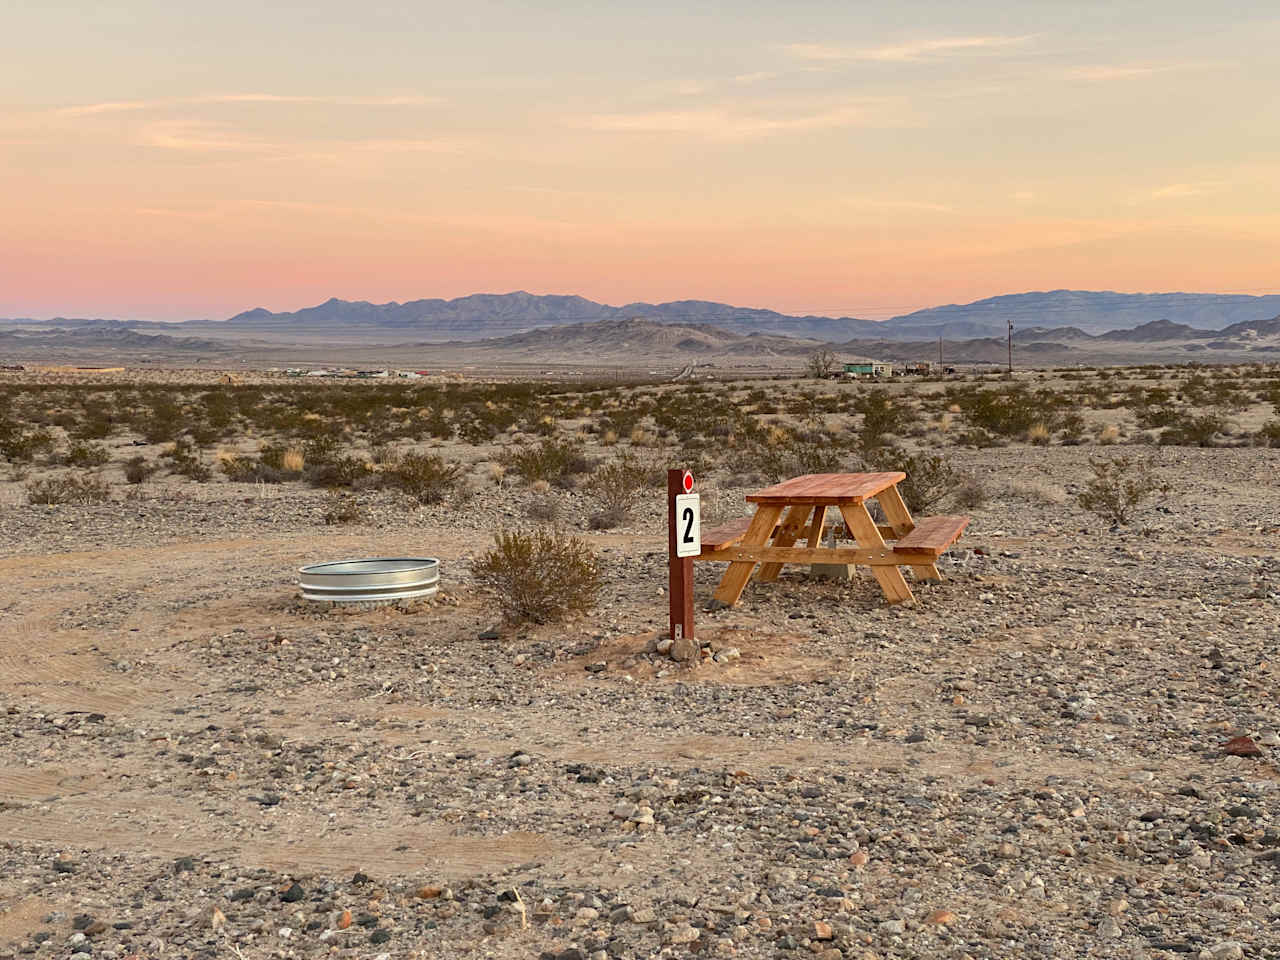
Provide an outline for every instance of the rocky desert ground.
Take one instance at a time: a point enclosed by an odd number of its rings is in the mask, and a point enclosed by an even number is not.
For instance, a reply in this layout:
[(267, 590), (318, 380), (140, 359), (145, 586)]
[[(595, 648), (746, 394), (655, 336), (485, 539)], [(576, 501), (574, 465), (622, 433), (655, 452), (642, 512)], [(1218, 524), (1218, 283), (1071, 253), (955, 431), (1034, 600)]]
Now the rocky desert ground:
[[(7, 456), (0, 500), (0, 957), (147, 958), (283, 957), (742, 958), (1280, 958), (1280, 369), (1112, 369), (881, 385), (767, 381), (682, 385), (306, 385), (269, 378), (230, 386), (168, 374), (43, 378), (11, 373), (0, 386)], [(696, 468), (706, 524), (744, 514), (743, 495), (781, 475), (896, 459), (937, 473), (936, 508), (971, 515), (969, 531), (941, 563), (945, 583), (915, 586), (917, 603), (889, 608), (869, 576), (839, 583), (790, 567), (775, 584), (751, 583), (737, 608), (699, 615), (700, 659), (678, 664), (656, 651), (666, 620), (665, 507), (652, 475), (666, 464)], [(605, 575), (598, 605), (589, 616), (543, 625), (505, 623), (472, 569), (497, 530), (545, 523), (587, 540)], [(328, 609), (298, 599), (297, 566), (346, 556), (439, 556), (443, 589), (431, 600), (374, 608)], [(1121, 457), (1151, 470), (1131, 519), (1115, 524), (1080, 506), (1096, 462)], [(432, 457), (440, 491), (410, 484), (413, 453)], [(723, 568), (697, 565), (699, 608)], [(628, 498), (615, 494), (619, 475), (635, 479)]]

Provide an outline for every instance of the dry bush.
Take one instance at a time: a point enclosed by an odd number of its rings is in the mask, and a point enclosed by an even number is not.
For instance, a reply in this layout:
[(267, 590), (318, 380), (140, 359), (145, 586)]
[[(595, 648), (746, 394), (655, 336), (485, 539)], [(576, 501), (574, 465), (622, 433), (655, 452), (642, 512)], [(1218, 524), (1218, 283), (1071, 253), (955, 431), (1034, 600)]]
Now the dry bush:
[(1028, 430), (1026, 439), (1029, 444), (1042, 446), (1048, 445), (1052, 433), (1044, 423), (1035, 423)]
[(588, 519), (588, 528), (593, 531), (612, 530), (625, 524), (630, 518), (630, 510), (617, 506), (612, 506), (591, 515)]
[(331, 493), (325, 497), (323, 519), (325, 525), (344, 525), (358, 523), (364, 521), (364, 512), (356, 499), (350, 496), (336, 493)]
[(1115, 424), (1108, 424), (1100, 432), (1098, 436), (1098, 443), (1101, 445), (1111, 445), (1117, 442), (1120, 437), (1120, 430)]
[(602, 576), (598, 560), (584, 539), (546, 528), (530, 531), (500, 531), (495, 537), (495, 545), (473, 564), (473, 571), (480, 586), (493, 594), (508, 620), (516, 622), (549, 623), (590, 610), (596, 603), (602, 584)]
[(110, 454), (104, 445), (98, 443), (76, 442), (71, 445), (63, 459), (66, 465), (75, 467), (86, 468), (99, 467), (109, 462)]
[(136, 455), (127, 460), (124, 465), (124, 475), (129, 484), (141, 484), (154, 474), (158, 467), (148, 462), (142, 455)]
[(83, 476), (67, 475), (30, 481), (26, 486), (28, 502), (32, 504), (75, 504), (80, 505), (101, 503), (110, 500), (110, 489), (106, 481), (96, 474)]
[[(975, 478), (955, 467), (942, 456), (923, 452), (912, 454), (899, 448), (889, 448), (879, 453), (874, 461), (876, 469), (884, 471), (903, 471), (908, 476), (897, 486), (909, 509), (918, 515), (927, 513), (949, 498), (955, 500), (963, 488), (969, 487), (965, 498), (972, 500), (981, 488)], [(979, 502), (985, 502), (986, 496), (982, 490)]]
[(1149, 499), (1167, 491), (1167, 485), (1160, 483), (1153, 460), (1122, 456), (1109, 459), (1091, 459), (1090, 464), (1093, 475), (1077, 499), (1080, 506), (1096, 514), (1115, 526), (1127, 524), (1141, 505)]
[(458, 492), (463, 471), (462, 465), (433, 454), (410, 453), (403, 456), (395, 467), (384, 471), (381, 476), (383, 483), (406, 494), (422, 504), (437, 503)]
[(541, 494), (534, 497), (529, 503), (526, 510), (527, 514), (531, 519), (545, 523), (553, 523), (558, 520), (561, 512), (562, 503), (561, 498)]
[(1275, 448), (1280, 448), (1280, 419), (1274, 419), (1264, 424), (1255, 436), (1256, 441), (1259, 446)]
[(305, 465), (304, 451), (296, 447), (291, 447), (285, 450), (281, 458), (281, 469), (290, 473), (301, 473)]
[(1214, 445), (1216, 436), (1226, 430), (1227, 424), (1222, 417), (1212, 414), (1199, 416), (1185, 416), (1178, 419), (1160, 433), (1158, 442), (1163, 445), (1210, 447)]
[(576, 475), (590, 471), (592, 464), (578, 444), (547, 438), (536, 446), (523, 448), (507, 454), (504, 458), (506, 465), (530, 482), (541, 480), (560, 486), (572, 486)]

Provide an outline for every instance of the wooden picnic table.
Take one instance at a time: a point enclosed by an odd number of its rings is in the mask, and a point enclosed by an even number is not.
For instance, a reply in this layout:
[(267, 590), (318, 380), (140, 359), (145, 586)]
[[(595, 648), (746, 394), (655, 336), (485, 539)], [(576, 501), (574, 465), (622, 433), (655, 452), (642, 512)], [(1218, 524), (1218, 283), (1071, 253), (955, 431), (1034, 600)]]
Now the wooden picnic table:
[[(754, 515), (702, 532), (702, 551), (697, 559), (730, 562), (714, 596), (713, 606), (733, 606), (738, 600), (759, 563), (758, 581), (774, 581), (786, 563), (868, 565), (891, 605), (915, 599), (899, 567), (908, 566), (918, 580), (941, 580), (935, 561), (962, 533), (970, 518), (961, 516), (936, 516), (914, 520), (897, 487), (907, 474), (900, 472), (817, 474), (796, 477), (746, 496), (747, 502), (757, 505)], [(822, 547), (831, 507), (837, 510), (857, 548)], [(877, 524), (867, 509), (869, 499), (878, 503), (887, 523)], [(795, 546), (802, 539), (806, 546)]]

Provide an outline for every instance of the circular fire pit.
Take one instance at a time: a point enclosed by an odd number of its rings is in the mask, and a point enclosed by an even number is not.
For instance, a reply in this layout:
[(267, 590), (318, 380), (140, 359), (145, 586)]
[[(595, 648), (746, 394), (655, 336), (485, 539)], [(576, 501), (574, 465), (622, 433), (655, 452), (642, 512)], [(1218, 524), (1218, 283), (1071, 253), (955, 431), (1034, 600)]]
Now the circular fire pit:
[(375, 558), (337, 561), (305, 566), (299, 569), (302, 596), (307, 600), (332, 603), (390, 602), (427, 597), (435, 594), (439, 586), (439, 560), (434, 558)]

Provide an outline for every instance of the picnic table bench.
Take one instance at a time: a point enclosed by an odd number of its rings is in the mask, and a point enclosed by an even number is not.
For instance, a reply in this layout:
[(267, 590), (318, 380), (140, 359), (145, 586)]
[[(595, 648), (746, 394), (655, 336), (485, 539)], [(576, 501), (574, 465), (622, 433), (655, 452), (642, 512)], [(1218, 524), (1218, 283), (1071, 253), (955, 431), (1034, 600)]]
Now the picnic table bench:
[[(899, 567), (908, 566), (918, 580), (941, 580), (935, 561), (959, 538), (969, 521), (969, 517), (944, 515), (913, 519), (896, 485), (907, 477), (901, 472), (818, 474), (796, 477), (747, 496), (747, 502), (756, 504), (756, 513), (701, 531), (702, 549), (697, 560), (727, 561), (729, 565), (714, 595), (713, 606), (733, 606), (759, 564), (758, 581), (774, 581), (786, 563), (863, 565), (870, 567), (890, 605), (915, 599)], [(831, 529), (827, 517), (832, 507), (840, 514), (845, 533), (855, 541), (856, 547), (822, 547), (823, 536)], [(879, 504), (887, 523), (876, 524), (866, 506), (870, 499)]]

